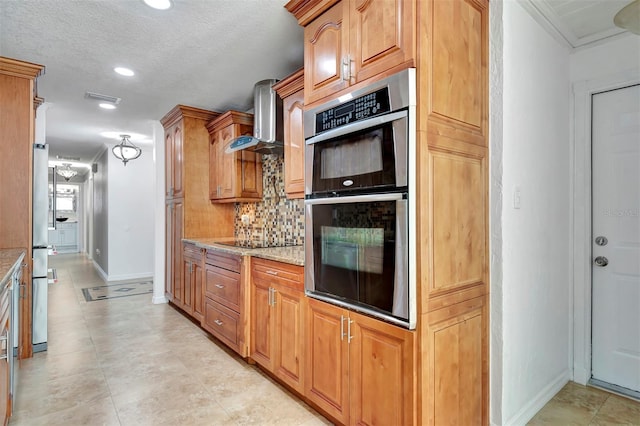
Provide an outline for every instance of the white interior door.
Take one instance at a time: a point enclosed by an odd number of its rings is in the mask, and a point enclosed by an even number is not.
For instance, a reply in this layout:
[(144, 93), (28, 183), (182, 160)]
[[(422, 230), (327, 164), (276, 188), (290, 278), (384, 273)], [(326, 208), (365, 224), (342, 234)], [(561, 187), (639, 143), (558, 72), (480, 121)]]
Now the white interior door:
[(594, 95), (592, 107), (592, 221), (592, 252), (593, 256), (592, 273), (592, 378), (636, 391), (640, 391), (640, 85), (624, 88)]

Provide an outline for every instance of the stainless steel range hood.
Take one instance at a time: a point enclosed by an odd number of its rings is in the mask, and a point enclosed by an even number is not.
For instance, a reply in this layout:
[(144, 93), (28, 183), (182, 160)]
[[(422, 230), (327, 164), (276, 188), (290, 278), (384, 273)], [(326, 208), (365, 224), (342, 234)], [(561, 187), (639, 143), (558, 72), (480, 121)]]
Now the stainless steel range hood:
[(254, 87), (254, 132), (253, 136), (242, 136), (233, 140), (225, 152), (230, 153), (241, 150), (247, 150), (263, 154), (283, 154), (283, 131), (282, 118), (283, 114), (282, 107), (282, 100), (271, 87), (279, 80), (273, 79), (268, 79), (257, 82)]

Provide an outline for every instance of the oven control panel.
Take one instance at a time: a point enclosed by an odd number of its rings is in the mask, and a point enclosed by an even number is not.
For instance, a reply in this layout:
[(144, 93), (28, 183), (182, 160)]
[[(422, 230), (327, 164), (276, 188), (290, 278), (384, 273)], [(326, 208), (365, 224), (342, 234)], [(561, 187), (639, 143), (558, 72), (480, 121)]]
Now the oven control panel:
[(315, 115), (316, 127), (316, 134), (352, 123), (390, 112), (389, 89), (385, 87), (376, 91), (345, 102), (337, 106), (318, 113)]

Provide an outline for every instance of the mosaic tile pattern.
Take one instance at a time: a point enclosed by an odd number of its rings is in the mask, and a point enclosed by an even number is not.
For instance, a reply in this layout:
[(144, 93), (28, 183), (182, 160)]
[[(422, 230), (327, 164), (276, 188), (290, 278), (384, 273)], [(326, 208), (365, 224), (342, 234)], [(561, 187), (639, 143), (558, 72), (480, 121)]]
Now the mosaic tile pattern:
[[(286, 198), (284, 183), (284, 157), (275, 155), (264, 155), (262, 160), (263, 174), (263, 198), (261, 202), (255, 203), (235, 203), (235, 224), (234, 235), (237, 240), (244, 241), (265, 241), (272, 245), (302, 245), (304, 241), (304, 201), (300, 199), (290, 200)], [(249, 215), (249, 225), (242, 224), (242, 215)]]

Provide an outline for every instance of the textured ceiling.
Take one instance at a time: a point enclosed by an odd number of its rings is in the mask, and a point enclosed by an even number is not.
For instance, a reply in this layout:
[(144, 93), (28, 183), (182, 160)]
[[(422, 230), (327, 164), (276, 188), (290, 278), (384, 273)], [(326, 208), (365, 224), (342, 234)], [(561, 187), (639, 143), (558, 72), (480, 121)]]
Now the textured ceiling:
[[(268, 78), (282, 78), (303, 65), (302, 29), (284, 7), (286, 0), (174, 0), (174, 7), (166, 12), (149, 9), (141, 0), (0, 0), (0, 55), (46, 65), (46, 72), (38, 81), (39, 93), (49, 105), (46, 115), (46, 135), (52, 156), (79, 157), (87, 163), (107, 144), (116, 141), (99, 136), (101, 132), (127, 133), (141, 136), (132, 138), (135, 143), (150, 143), (152, 135), (152, 120), (157, 120), (178, 103), (219, 111), (234, 109), (245, 111), (252, 107), (252, 91), (254, 82)], [(519, 0), (541, 25), (570, 47), (578, 47), (622, 32), (613, 25), (612, 16), (630, 0)], [(96, 102), (84, 98), (85, 90), (123, 98), (117, 110), (107, 111), (98, 108)], [(137, 72), (134, 78), (124, 78), (112, 72), (114, 66), (128, 66)]]
[[(87, 163), (107, 144), (117, 141), (99, 136), (101, 132), (128, 133), (138, 136), (131, 139), (136, 143), (152, 143), (152, 120), (158, 120), (178, 103), (219, 111), (234, 109), (245, 111), (253, 107), (252, 91), (254, 82), (268, 78), (282, 78), (303, 65), (302, 31), (294, 17), (284, 10), (284, 0), (175, 0), (173, 9), (157, 12), (138, 0), (0, 0), (0, 55), (45, 65), (45, 74), (38, 79), (38, 92), (49, 105), (46, 114), (46, 137), (50, 147), (50, 157), (57, 155), (79, 157)], [(97, 101), (84, 99), (85, 90), (123, 98), (117, 109), (109, 111), (98, 108)], [(127, 66), (137, 73), (131, 79), (113, 73), (114, 66)]]

